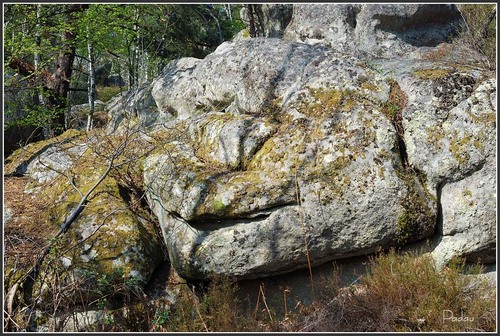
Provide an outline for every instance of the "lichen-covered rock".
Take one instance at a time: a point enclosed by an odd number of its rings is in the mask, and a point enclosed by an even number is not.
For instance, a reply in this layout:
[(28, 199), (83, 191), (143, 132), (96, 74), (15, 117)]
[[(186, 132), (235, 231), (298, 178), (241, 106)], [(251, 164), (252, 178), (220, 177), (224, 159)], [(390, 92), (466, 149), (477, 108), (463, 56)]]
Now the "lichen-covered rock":
[(402, 111), (402, 123), (404, 130), (404, 139), (409, 164), (425, 175), (427, 191), (437, 197), (441, 210), (440, 227), (437, 233), (438, 244), (433, 255), (439, 264), (444, 264), (454, 257), (466, 257), (469, 261), (494, 262), (496, 235), (495, 231), (496, 177), (495, 165), (496, 155), (496, 80), (481, 78), (481, 73), (466, 67), (459, 69), (452, 65), (407, 60), (382, 62), (378, 64), (383, 71), (391, 71), (391, 76), (395, 77), (402, 90), (407, 93), (408, 103)]
[(394, 57), (404, 55), (423, 46), (435, 46), (448, 40), (450, 36), (456, 34), (461, 18), (458, 9), (453, 5), (415, 4), (322, 4), (315, 5), (304, 4), (296, 4), (294, 8), (293, 17), (284, 34), (284, 38), (288, 40), (299, 40), (308, 43), (325, 43), (335, 49), (361, 55)]
[[(375, 251), (378, 247), (405, 243), (427, 237), (434, 232), (436, 216), (436, 201), (422, 186), (417, 176), (403, 167), (396, 130), (382, 110), (382, 105), (388, 98), (390, 85), (375, 72), (354, 58), (341, 55), (323, 47), (284, 42), (276, 39), (255, 39), (224, 44), (214, 53), (196, 64), (191, 78), (184, 78), (177, 87), (170, 77), (163, 78), (157, 82), (172, 83), (165, 94), (179, 98), (169, 102), (179, 118), (167, 123), (160, 133), (177, 132), (186, 136), (166, 144), (145, 160), (144, 168), (148, 200), (153, 211), (159, 218), (172, 262), (179, 274), (186, 278), (199, 279), (221, 274), (242, 278), (253, 278), (286, 272), (307, 266), (305, 238), (312, 265), (333, 259)], [(215, 103), (225, 101), (223, 110)], [(190, 79), (194, 86), (185, 85)]]
[[(164, 259), (161, 240), (157, 237), (154, 218), (134, 207), (127, 198), (130, 191), (125, 189), (113, 175), (109, 174), (90, 195), (84, 209), (71, 225), (68, 231), (55, 240), (41, 268), (41, 276), (35, 283), (35, 290), (41, 289), (41, 303), (50, 305), (56, 294), (58, 298), (70, 302), (85, 304), (96, 299), (113, 295), (113, 289), (122, 286), (145, 286), (156, 268)], [(43, 143), (33, 148), (32, 156), (20, 156), (12, 162), (12, 167), (20, 166), (20, 162), (30, 162), (23, 172), (31, 178), (26, 190), (34, 197), (46, 200), (51, 206), (42, 210), (40, 225), (46, 233), (48, 238), (53, 237), (85, 194), (90, 190), (106, 170), (109, 163), (104, 157), (104, 150), (109, 143), (91, 146), (83, 141), (86, 137), (77, 138), (66, 136)], [(73, 288), (68, 291), (63, 288)]]
[[(154, 81), (152, 94), (160, 110), (167, 118), (172, 115), (180, 119), (185, 119), (197, 114), (212, 111), (227, 112), (235, 114), (264, 115), (271, 113), (282, 105), (288, 103), (291, 97), (307, 86), (314, 88), (331, 88), (339, 90), (351, 90), (370, 78), (363, 73), (367, 70), (355, 66), (358, 61), (354, 58), (339, 54), (330, 49), (320, 46), (311, 46), (300, 43), (289, 43), (276, 39), (255, 38), (250, 40), (224, 43), (202, 61), (189, 59), (174, 62), (167, 67), (159, 78)], [(381, 77), (375, 77), (372, 84), (377, 88), (370, 96), (382, 97), (388, 92)], [(330, 78), (321, 74), (320, 71), (335, 71), (337, 76), (335, 83), (331, 82)]]
[[(293, 17), (282, 38), (251, 38), (224, 43), (204, 59), (186, 58), (170, 62), (157, 79), (108, 103), (110, 121), (104, 141), (92, 140), (90, 150), (129, 135), (132, 127), (140, 126), (143, 143), (154, 143), (154, 150), (139, 150), (145, 158), (139, 162), (149, 207), (158, 218), (173, 266), (184, 279), (205, 279), (221, 274), (243, 279), (263, 277), (309, 266), (335, 259), (370, 253), (378, 249), (428, 238), (438, 242), (432, 254), (441, 265), (457, 255), (489, 263), (494, 261), (496, 186), (496, 81), (479, 68), (470, 66), (480, 59), (472, 52), (462, 65), (463, 56), (442, 44), (454, 32), (460, 18), (455, 5), (373, 5), (293, 5)], [(118, 274), (144, 282), (158, 263), (159, 248), (150, 222), (129, 209), (123, 186), (111, 176), (107, 177), (73, 227), (64, 244), (82, 241), (59, 261), (72, 272), (67, 281), (84, 278), (90, 274), (79, 271), (88, 267), (109, 276)], [(104, 166), (83, 151), (85, 147), (72, 151), (49, 142), (33, 145), (28, 152), (16, 152), (7, 163), (7, 174), (32, 174), (32, 193), (47, 191), (56, 204), (49, 210), (53, 225), (59, 224), (80, 198), (68, 182), (81, 186), (94, 182)], [(81, 159), (87, 160), (77, 174), (55, 175)], [(68, 135), (68, 147), (76, 137)]]
[(253, 17), (251, 20), (248, 6), (243, 7), (240, 12), (240, 16), (248, 28), (247, 27), (248, 34), (250, 30), (250, 23), (252, 20), (256, 23), (254, 27), (256, 36), (265, 37), (282, 37), (285, 29), (291, 20), (293, 11), (293, 5), (287, 4), (264, 4), (260, 5), (254, 4), (252, 8), (253, 13)]
[[(474, 91), (471, 84), (461, 85), (461, 78), (465, 78), (470, 83), (475, 83), (475, 79), (471, 75), (455, 73), (436, 80), (427, 80), (417, 85), (425, 88), (426, 94), (422, 95), (422, 91), (414, 91), (413, 95), (415, 103), (411, 100), (408, 109), (404, 111), (403, 121), (409, 161), (412, 165), (425, 173), (432, 189), (445, 182), (461, 180), (484, 165), (486, 158), (493, 155), (495, 151), (496, 109), (494, 103), (496, 88), (496, 80), (489, 80), (479, 84)], [(442, 83), (457, 83), (455, 87), (446, 91), (440, 90)], [(424, 96), (428, 99), (425, 103), (421, 101)]]
[[(171, 62), (165, 67), (159, 77), (152, 82), (151, 87), (152, 91), (151, 93), (155, 101), (162, 119), (168, 118), (172, 116), (183, 118), (185, 113), (191, 113), (195, 106), (191, 105), (192, 103), (187, 106), (182, 106), (186, 102), (193, 101), (193, 97), (191, 92), (199, 86), (196, 81), (192, 76), (192, 72), (196, 67), (200, 60), (195, 58), (182, 58), (182, 59)], [(176, 102), (176, 109), (173, 108), (173, 102)], [(179, 90), (170, 90), (175, 86)]]
[[(73, 129), (72, 128), (59, 136), (51, 139), (31, 143), (13, 152), (5, 161), (4, 170), (3, 172), (5, 176), (14, 175), (25, 175), (29, 166), (33, 167), (33, 161), (36, 160), (40, 162), (38, 159), (39, 155), (47, 151), (48, 149), (53, 148), (51, 151), (53, 153), (58, 152), (57, 147), (62, 148), (73, 147), (68, 143), (70, 143), (80, 136), (81, 136), (81, 132)], [(68, 162), (68, 158), (65, 153), (60, 155), (66, 155), (65, 159), (56, 159), (56, 160), (60, 166), (66, 166)]]
[(433, 256), (440, 264), (444, 264), (454, 257), (464, 257), (470, 262), (495, 263), (496, 257), (496, 207), (497, 203), (496, 190), (496, 178), (495, 161), (491, 158), (485, 162), (481, 169), (459, 181), (449, 183), (443, 186), (441, 199), (442, 209), (442, 237), (433, 252)]
[(139, 87), (128, 91), (111, 99), (107, 104), (106, 107), (109, 116), (109, 120), (107, 128), (111, 131), (119, 131), (117, 128), (127, 122), (127, 127), (131, 127), (131, 124), (138, 124), (142, 127), (153, 127), (158, 119), (158, 109), (152, 95), (152, 88), (151, 83), (147, 83)]

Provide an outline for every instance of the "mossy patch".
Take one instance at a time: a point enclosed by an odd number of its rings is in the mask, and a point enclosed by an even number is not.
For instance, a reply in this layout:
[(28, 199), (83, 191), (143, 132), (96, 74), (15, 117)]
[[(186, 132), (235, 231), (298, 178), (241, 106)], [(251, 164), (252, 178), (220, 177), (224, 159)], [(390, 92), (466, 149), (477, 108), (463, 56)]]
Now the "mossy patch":
[[(126, 186), (125, 174), (133, 180), (140, 178), (136, 183), (142, 187), (142, 171), (131, 172), (119, 166), (103, 180), (91, 194), (83, 211), (71, 225), (68, 231), (55, 241), (41, 269), (48, 274), (53, 286), (49, 288), (38, 283), (35, 291), (43, 287), (44, 299), (49, 303), (54, 292), (75, 283), (80, 284), (78, 290), (68, 294), (69, 300), (81, 299), (70, 295), (80, 295), (79, 290), (85, 291), (89, 300), (95, 298), (96, 280), (109, 277), (119, 271), (123, 273), (121, 281), (125, 283), (134, 283), (140, 286), (145, 286), (156, 265), (163, 261), (162, 243), (157, 234), (155, 219), (132, 205), (133, 198)], [(48, 227), (46, 231), (49, 236), (53, 235), (61, 226), (80, 201), (105, 171), (109, 161), (104, 157), (124, 140), (120, 135), (112, 138), (106, 138), (106, 143), (100, 143), (84, 153), (76, 160), (68, 172), (68, 176), (58, 176), (52, 183), (44, 185), (37, 195), (48, 199), (52, 205), (43, 211), (46, 221), (40, 224)], [(114, 161), (118, 165), (123, 162), (127, 162), (136, 155), (142, 155), (134, 145), (140, 145), (140, 140), (130, 141), (128, 150), (124, 150)], [(90, 272), (96, 273), (96, 277), (86, 277)]]
[(394, 241), (398, 246), (403, 246), (409, 243), (429, 236), (434, 231), (437, 217), (436, 210), (431, 208), (431, 204), (435, 203), (435, 199), (426, 189), (419, 186), (419, 180), (415, 174), (409, 171), (404, 171), (400, 169), (395, 169), (397, 175), (404, 181), (407, 188), (406, 193), (401, 202), (402, 212), (399, 216), (396, 225), (396, 233)]
[(211, 206), (215, 213), (217, 215), (221, 216), (225, 214), (227, 206), (222, 201), (218, 199), (214, 199), (212, 202)]
[(405, 92), (401, 89), (399, 85), (396, 81), (392, 79), (388, 79), (388, 83), (390, 86), (390, 90), (388, 100), (381, 105), (381, 112), (395, 125), (397, 132), (399, 127), (402, 131), (401, 121), (402, 123), (402, 112), (404, 108), (406, 108), (408, 102), (408, 98)]
[(414, 71), (414, 74), (421, 79), (432, 80), (440, 79), (448, 76), (452, 71), (452, 69), (434, 68), (429, 68), (427, 69), (422, 69)]
[(321, 88), (315, 89), (309, 88), (309, 91), (311, 99), (310, 101), (304, 101), (299, 105), (299, 110), (306, 115), (312, 117), (332, 117), (335, 113), (344, 111), (345, 112), (352, 110), (356, 105), (362, 102), (361, 96), (354, 91), (350, 90), (341, 90), (330, 88)]

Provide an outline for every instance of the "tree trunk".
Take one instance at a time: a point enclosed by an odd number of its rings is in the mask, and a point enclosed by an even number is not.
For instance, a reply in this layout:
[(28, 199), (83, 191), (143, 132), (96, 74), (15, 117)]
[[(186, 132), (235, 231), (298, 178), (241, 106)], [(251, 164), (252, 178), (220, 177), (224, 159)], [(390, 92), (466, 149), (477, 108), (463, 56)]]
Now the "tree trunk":
[(88, 98), (89, 108), (87, 124), (87, 131), (90, 131), (93, 127), (93, 118), (95, 107), (95, 73), (94, 60), (93, 49), (92, 44), (90, 40), (90, 32), (88, 32), (87, 41), (88, 52), (89, 64), (88, 89)]
[[(55, 136), (61, 134), (65, 129), (66, 120), (65, 117), (65, 110), (68, 106), (68, 96), (73, 67), (73, 63), (75, 58), (75, 34), (70, 31), (65, 31), (61, 33), (61, 41), (62, 49), (54, 62), (54, 69), (52, 75), (46, 79), (46, 86), (50, 93), (48, 99), (48, 106), (53, 110), (54, 115), (50, 123), (52, 124), (50, 136)], [(73, 4), (68, 6), (68, 15), (65, 21), (71, 25), (74, 13), (83, 11), (88, 8), (88, 4)]]
[(90, 27), (87, 24), (87, 40), (88, 62), (88, 72), (89, 70), (88, 79), (88, 99), (89, 109), (87, 121), (87, 131), (92, 130), (93, 126), (95, 106), (96, 92), (95, 64), (94, 59), (94, 52), (91, 37)]
[[(40, 54), (41, 40), (40, 32), (41, 28), (41, 23), (40, 21), (42, 5), (38, 3), (37, 7), (37, 11), (36, 16), (37, 17), (35, 33), (35, 45), (34, 62), (34, 68), (36, 74), (40, 70), (41, 56)], [(43, 94), (41, 90), (37, 89), (38, 95), (38, 100), (39, 104), (44, 105), (45, 105)]]
[(134, 42), (133, 63), (134, 71), (133, 69), (134, 77), (134, 87), (138, 87), (139, 85), (139, 73), (140, 51), (140, 43), (139, 28), (138, 24), (139, 16), (139, 9), (137, 6), (134, 13), (134, 23), (133, 30), (135, 35)]

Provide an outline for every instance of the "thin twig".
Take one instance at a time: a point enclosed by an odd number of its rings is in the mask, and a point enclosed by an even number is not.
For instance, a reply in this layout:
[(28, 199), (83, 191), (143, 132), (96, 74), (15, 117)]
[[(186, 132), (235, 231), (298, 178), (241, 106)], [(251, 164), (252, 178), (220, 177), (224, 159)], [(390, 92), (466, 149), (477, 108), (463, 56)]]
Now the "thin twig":
[(297, 173), (297, 168), (295, 168), (295, 187), (297, 207), (299, 216), (299, 219), (303, 228), (304, 236), (303, 234), (306, 253), (306, 255), (308, 266), (310, 276), (311, 290), (312, 295), (314, 296), (314, 283), (311, 263), (310, 258), (309, 249), (307, 239), (307, 230), (303, 217), (300, 196)]
[(194, 305), (197, 313), (204, 327), (206, 332), (209, 332), (209, 330), (199, 310), (198, 303), (198, 301), (195, 295), (195, 290), (194, 286), (192, 286), (193, 294), (192, 292), (193, 297)]
[(269, 317), (272, 323), (273, 320), (270, 309), (269, 308), (267, 304), (263, 288), (264, 287), (263, 283), (261, 286), (260, 284), (260, 291), (262, 295), (263, 302), (265, 306), (268, 313)]

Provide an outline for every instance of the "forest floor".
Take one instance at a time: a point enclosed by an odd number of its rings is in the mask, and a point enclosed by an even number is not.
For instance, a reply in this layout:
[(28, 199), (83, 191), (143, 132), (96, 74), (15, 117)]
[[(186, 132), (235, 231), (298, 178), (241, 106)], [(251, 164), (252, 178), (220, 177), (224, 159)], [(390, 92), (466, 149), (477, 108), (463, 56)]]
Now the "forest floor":
[[(34, 264), (36, 257), (43, 249), (47, 240), (50, 236), (41, 213), (47, 207), (46, 200), (34, 197), (24, 192), (29, 177), (4, 177), (4, 262), (9, 258), (9, 265), (18, 269), (24, 269), (28, 268)], [(9, 219), (6, 221), (6, 214)]]

